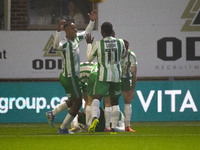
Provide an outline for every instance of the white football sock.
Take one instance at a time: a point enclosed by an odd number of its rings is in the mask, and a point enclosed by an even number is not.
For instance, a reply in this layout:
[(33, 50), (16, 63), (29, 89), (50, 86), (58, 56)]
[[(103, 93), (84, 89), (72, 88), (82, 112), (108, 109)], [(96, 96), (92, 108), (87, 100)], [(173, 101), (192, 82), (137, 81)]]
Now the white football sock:
[(60, 112), (64, 110), (68, 109), (68, 107), (66, 103), (67, 102), (63, 102), (63, 103), (58, 105), (52, 112), (55, 117), (59, 112)]
[(88, 122), (87, 126), (90, 126), (93, 120), (92, 116), (91, 116)]
[(130, 122), (132, 113), (132, 105), (130, 104), (125, 104), (124, 106), (125, 120), (125, 127), (130, 126)]
[(77, 114), (71, 123), (71, 128), (80, 128), (78, 122), (78, 116)]
[(100, 106), (100, 101), (98, 99), (94, 99), (92, 102), (91, 106), (91, 110), (92, 118), (97, 117), (95, 118), (99, 118), (100, 114), (100, 108), (99, 110)]
[(116, 106), (112, 106), (112, 128), (114, 128), (115, 129), (118, 123), (120, 111), (119, 105), (114, 105)]
[(75, 117), (74, 117), (68, 113), (65, 118), (63, 122), (60, 127), (62, 130), (66, 128), (67, 128), (68, 125), (72, 122)]
[(91, 117), (91, 106), (86, 106), (86, 125), (90, 125), (89, 122), (89, 121)]
[(110, 128), (110, 124), (112, 117), (112, 107), (105, 107), (104, 113), (105, 119), (105, 128), (108, 129)]

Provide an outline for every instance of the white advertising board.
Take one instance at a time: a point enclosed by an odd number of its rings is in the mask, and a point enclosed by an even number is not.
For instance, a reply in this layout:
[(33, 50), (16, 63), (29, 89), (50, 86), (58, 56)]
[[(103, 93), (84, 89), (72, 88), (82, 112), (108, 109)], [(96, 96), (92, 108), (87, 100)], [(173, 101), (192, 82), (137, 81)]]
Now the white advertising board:
[[(136, 53), (138, 64), (138, 77), (187, 76), (200, 76), (200, 0), (126, 0), (108, 0), (98, 5), (98, 29), (92, 33), (96, 40), (100, 40), (102, 38), (100, 32), (100, 26), (104, 21), (108, 21), (112, 23), (117, 37), (125, 39), (130, 42), (130, 49)], [(60, 58), (52, 49), (52, 42), (55, 31), (0, 31), (0, 78), (57, 78), (62, 69), (62, 66)], [(84, 40), (80, 46), (81, 48), (81, 61), (86, 61), (86, 44)]]

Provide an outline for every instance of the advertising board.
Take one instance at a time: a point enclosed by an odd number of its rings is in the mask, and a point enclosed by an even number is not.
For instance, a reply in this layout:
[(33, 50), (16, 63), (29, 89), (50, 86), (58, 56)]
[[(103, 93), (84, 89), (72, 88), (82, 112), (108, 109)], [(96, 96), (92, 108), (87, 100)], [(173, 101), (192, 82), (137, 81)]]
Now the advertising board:
[[(200, 86), (199, 88), (200, 81), (138, 81), (136, 85), (135, 97), (132, 101), (132, 116), (131, 121), (200, 121), (200, 99)], [(0, 82), (0, 123), (19, 123), (42, 122), (47, 122), (45, 116), (45, 112), (51, 110), (61, 103), (67, 99), (65, 92), (59, 82)], [(66, 115), (68, 111), (62, 111), (56, 118), (55, 122), (62, 122)], [(119, 102), (120, 108), (123, 113), (124, 111), (124, 103), (123, 96), (121, 96)]]

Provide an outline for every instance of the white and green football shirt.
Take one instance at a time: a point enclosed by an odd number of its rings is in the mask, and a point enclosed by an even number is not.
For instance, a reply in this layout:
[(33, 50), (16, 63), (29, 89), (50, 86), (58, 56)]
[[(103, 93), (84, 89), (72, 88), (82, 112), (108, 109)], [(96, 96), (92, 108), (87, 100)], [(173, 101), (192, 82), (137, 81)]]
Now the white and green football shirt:
[(56, 31), (56, 35), (54, 39), (54, 43), (53, 46), (55, 50), (61, 51), (62, 62), (63, 66), (63, 72), (61, 73), (62, 75), (67, 77), (78, 76), (80, 72), (80, 57), (79, 50), (80, 52), (79, 43), (80, 42), (85, 38), (86, 34), (91, 33), (93, 29), (94, 25), (94, 21), (90, 21), (85, 31), (78, 33), (77, 32), (77, 36), (74, 41), (68, 40), (65, 36), (63, 40), (59, 41), (60, 35), (61, 33)]
[(133, 66), (137, 67), (135, 66), (137, 66), (137, 62), (135, 53), (132, 51), (130, 50), (129, 49), (127, 54), (126, 57), (121, 59), (122, 74), (122, 78), (125, 78), (132, 77), (131, 68)]
[(59, 45), (57, 49), (61, 51), (62, 62), (63, 66), (63, 70), (62, 75), (67, 77), (78, 76), (80, 71), (80, 59), (79, 50), (80, 52), (79, 46), (79, 42), (84, 39), (85, 33), (85, 32), (81, 35), (77, 33), (77, 36), (73, 42), (65, 37), (61, 42), (60, 40)]
[(125, 47), (124, 42), (122, 39), (118, 39), (110, 36), (96, 42), (92, 48), (92, 44), (88, 44), (87, 51), (87, 60), (90, 61), (94, 60), (95, 57), (97, 57), (98, 67), (97, 78), (99, 81), (116, 82), (120, 82), (121, 74), (121, 66), (120, 62), (121, 58), (125, 55)]
[(86, 83), (87, 82), (90, 75), (90, 74), (96, 65), (95, 63), (91, 62), (82, 62), (80, 65), (80, 72), (79, 77), (80, 81)]

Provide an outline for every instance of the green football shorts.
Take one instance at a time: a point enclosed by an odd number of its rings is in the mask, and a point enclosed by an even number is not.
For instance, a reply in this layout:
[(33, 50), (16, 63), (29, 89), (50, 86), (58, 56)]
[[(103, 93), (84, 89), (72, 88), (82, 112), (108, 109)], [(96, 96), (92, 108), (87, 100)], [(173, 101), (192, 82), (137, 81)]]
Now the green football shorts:
[(65, 77), (61, 74), (59, 79), (61, 84), (64, 88), (66, 92), (68, 99), (71, 100), (79, 98), (82, 98), (81, 85), (80, 81), (78, 76), (70, 77)]
[(87, 94), (92, 97), (93, 96), (93, 92), (94, 86), (97, 76), (97, 72), (94, 72), (90, 74), (88, 81), (87, 90)]
[[(105, 96), (103, 97), (107, 97), (109, 96), (113, 98), (116, 98), (120, 96), (121, 94), (121, 87), (120, 83), (109, 82), (105, 82), (97, 81), (97, 72), (93, 72), (92, 74), (91, 72), (89, 79), (88, 78), (87, 94), (92, 97), (92, 96), (96, 94), (101, 95)], [(98, 86), (100, 87), (97, 87)]]
[(96, 95), (100, 95), (105, 96), (103, 97), (110, 96), (112, 98), (116, 98), (120, 97), (121, 93), (121, 86), (120, 82), (114, 82), (100, 81), (96, 81), (94, 86), (94, 90), (93, 94)]

